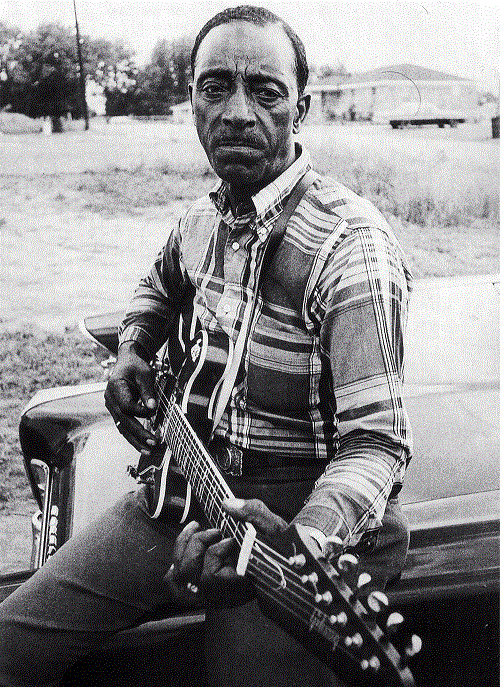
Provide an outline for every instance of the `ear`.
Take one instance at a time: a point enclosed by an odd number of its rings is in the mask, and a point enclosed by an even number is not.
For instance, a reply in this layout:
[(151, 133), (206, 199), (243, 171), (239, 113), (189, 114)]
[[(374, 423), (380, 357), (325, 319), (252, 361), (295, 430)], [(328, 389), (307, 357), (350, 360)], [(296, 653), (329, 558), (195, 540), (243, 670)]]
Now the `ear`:
[(188, 87), (189, 99), (191, 104), (191, 108), (193, 108), (193, 84), (189, 82)]
[(307, 115), (309, 111), (311, 99), (311, 94), (304, 94), (300, 96), (297, 105), (296, 112), (293, 123), (293, 133), (297, 134), (300, 131), (301, 125)]

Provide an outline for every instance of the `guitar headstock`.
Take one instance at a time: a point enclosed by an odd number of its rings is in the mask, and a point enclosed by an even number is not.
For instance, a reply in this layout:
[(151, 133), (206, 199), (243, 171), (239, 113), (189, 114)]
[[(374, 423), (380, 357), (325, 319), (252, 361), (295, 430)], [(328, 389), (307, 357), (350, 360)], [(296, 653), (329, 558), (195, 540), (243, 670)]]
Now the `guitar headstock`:
[(318, 557), (293, 525), (287, 531), (288, 564), (296, 573), (302, 586), (302, 592), (308, 603), (307, 617), (303, 619), (308, 625), (307, 642), (325, 663), (337, 672), (342, 681), (349, 685), (369, 685), (373, 687), (414, 687), (415, 683), (407, 664), (408, 659), (421, 649), (421, 639), (415, 635), (406, 636), (407, 644), (400, 655), (391, 641), (398, 635), (404, 638), (405, 633), (402, 629), (403, 618), (398, 612), (389, 612), (387, 595), (381, 591), (366, 592), (371, 588), (371, 575), (359, 570), (358, 559), (351, 553), (335, 553), (328, 557)]

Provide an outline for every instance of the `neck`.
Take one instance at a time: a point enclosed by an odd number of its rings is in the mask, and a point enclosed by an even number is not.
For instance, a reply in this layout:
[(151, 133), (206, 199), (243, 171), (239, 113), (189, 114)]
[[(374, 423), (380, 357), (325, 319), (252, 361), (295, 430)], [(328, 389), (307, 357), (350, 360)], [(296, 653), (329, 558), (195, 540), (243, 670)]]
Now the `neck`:
[(242, 214), (241, 209), (244, 206), (248, 206), (252, 200), (252, 196), (256, 194), (264, 186), (259, 186), (254, 189), (250, 187), (236, 187), (226, 181), (226, 190), (233, 216), (236, 217), (240, 214)]
[(238, 215), (238, 209), (240, 206), (247, 205), (251, 202), (252, 197), (275, 180), (298, 159), (300, 152), (297, 146), (293, 146), (287, 158), (280, 167), (279, 172), (274, 174), (272, 177), (254, 185), (240, 185), (227, 181), (225, 183), (227, 195), (230, 203), (232, 212), (235, 217)]

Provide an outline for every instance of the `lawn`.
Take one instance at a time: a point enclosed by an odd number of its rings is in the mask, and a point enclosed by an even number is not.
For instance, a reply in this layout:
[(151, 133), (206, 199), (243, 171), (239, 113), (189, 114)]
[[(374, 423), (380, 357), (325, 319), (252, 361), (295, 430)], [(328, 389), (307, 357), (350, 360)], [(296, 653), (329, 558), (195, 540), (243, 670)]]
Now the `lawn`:
[[(74, 324), (83, 314), (116, 309), (125, 305), (140, 274), (144, 272), (186, 206), (216, 183), (191, 127), (118, 121), (109, 125), (94, 120), (91, 130), (48, 137), (38, 134), (3, 136), (0, 163), (0, 232), (2, 252), (0, 311), (2, 413), (0, 417), (0, 507), (7, 513), (24, 513), (31, 508), (17, 440), (17, 424), (22, 407), (37, 389), (88, 380), (100, 380), (103, 372), (92, 356), (92, 345), (79, 335)], [(491, 141), (485, 124), (453, 130), (395, 131), (382, 127), (306, 127), (303, 134), (318, 171), (334, 176), (358, 193), (371, 199), (386, 215), (400, 239), (416, 277), (499, 272), (498, 141)]]

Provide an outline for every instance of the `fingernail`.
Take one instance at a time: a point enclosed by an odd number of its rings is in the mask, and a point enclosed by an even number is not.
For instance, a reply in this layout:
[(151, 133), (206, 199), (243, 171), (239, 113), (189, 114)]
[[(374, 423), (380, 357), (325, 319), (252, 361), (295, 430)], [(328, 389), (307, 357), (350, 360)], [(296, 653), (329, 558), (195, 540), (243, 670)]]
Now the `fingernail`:
[(196, 521), (190, 521), (182, 530), (183, 532), (189, 529), (195, 529), (199, 528), (199, 523)]
[(155, 446), (157, 442), (153, 439), (148, 439), (147, 438), (146, 443), (151, 446)]
[(227, 506), (227, 507), (235, 509), (240, 509), (244, 507), (245, 501), (242, 499), (234, 498), (230, 498), (225, 500), (224, 499), (223, 505)]

